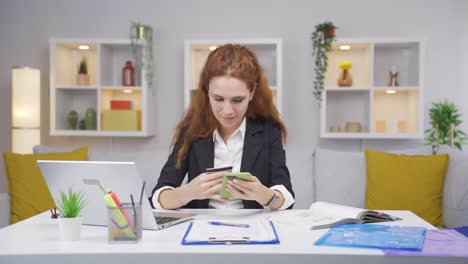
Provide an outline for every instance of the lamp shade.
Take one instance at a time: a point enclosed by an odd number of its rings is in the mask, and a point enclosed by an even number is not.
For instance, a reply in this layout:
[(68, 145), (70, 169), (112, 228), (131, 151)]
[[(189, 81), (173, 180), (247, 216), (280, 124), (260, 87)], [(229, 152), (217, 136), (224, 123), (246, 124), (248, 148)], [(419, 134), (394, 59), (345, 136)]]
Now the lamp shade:
[(40, 70), (27, 67), (14, 67), (12, 70), (12, 151), (18, 153), (31, 153), (33, 146), (40, 143)]

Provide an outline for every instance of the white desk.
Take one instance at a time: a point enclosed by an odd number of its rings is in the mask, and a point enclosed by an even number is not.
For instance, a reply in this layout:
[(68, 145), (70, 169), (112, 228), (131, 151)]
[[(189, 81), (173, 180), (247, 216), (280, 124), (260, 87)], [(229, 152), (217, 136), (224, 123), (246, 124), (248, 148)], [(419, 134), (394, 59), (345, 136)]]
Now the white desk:
[[(238, 245), (182, 246), (180, 242), (189, 223), (184, 223), (159, 231), (144, 231), (142, 240), (136, 244), (107, 244), (107, 227), (89, 226), (84, 226), (81, 235), (81, 240), (73, 242), (60, 240), (60, 235), (57, 221), (50, 218), (50, 212), (45, 213), (16, 224), (0, 229), (0, 263), (87, 263), (130, 263), (134, 264), (147, 263), (162, 263), (167, 264), (190, 263), (240, 264), (251, 263), (289, 263), (356, 263), (360, 264), (371, 263), (468, 263), (468, 259), (452, 258), (384, 256), (380, 250), (324, 247), (312, 244), (328, 230), (307, 231), (304, 227), (286, 223), (279, 223), (275, 224), (281, 243), (277, 245)], [(200, 214), (196, 217), (201, 219), (224, 218), (238, 218), (257, 217), (265, 213), (260, 210), (249, 210), (243, 209), (226, 212), (217, 210), (189, 210)], [(423, 226), (433, 230), (435, 228), (409, 211), (388, 211), (393, 215), (401, 217), (403, 221), (394, 222), (389, 224), (412, 226)], [(299, 212), (298, 210), (277, 213)]]

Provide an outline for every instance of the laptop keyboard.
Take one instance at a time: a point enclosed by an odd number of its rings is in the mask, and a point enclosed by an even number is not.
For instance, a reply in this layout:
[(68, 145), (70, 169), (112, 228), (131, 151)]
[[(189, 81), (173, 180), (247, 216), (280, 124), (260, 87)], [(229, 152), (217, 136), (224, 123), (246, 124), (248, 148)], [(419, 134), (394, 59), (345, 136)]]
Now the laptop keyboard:
[(159, 225), (163, 224), (177, 220), (181, 219), (177, 217), (169, 217), (161, 216), (157, 216), (156, 218), (155, 216), (157, 224)]

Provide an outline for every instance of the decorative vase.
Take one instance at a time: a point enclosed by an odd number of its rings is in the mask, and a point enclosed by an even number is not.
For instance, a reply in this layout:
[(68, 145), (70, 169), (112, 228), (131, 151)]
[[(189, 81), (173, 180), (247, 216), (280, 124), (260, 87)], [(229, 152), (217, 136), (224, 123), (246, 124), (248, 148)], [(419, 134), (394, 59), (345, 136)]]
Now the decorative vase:
[(393, 87), (399, 86), (398, 79), (397, 81), (398, 75), (400, 73), (396, 72), (396, 73), (389, 72), (389, 80), (390, 78), (388, 86)]
[(350, 74), (348, 70), (344, 69), (341, 73), (338, 79), (337, 83), (339, 87), (348, 87), (352, 86), (353, 82), (353, 81)]
[(135, 80), (134, 75), (135, 77), (135, 71), (131, 61), (126, 61), (126, 64), (122, 70), (122, 86), (135, 86)]
[(79, 121), (78, 129), (79, 128), (81, 130), (85, 130), (86, 128), (85, 124), (85, 120), (83, 119)]
[(90, 79), (88, 74), (78, 74), (76, 79), (77, 85), (84, 86), (88, 86), (90, 82), (89, 79)]
[(67, 117), (68, 129), (76, 130), (77, 129), (78, 119), (78, 114), (74, 109), (67, 114)]
[(58, 219), (59, 223), (59, 227), (61, 234), (62, 239), (64, 240), (75, 241), (80, 239), (81, 228), (82, 224), (82, 218), (83, 217), (79, 216), (78, 217), (68, 218), (61, 217)]
[(398, 67), (394, 65), (391, 68), (390, 72), (389, 70), (389, 81), (388, 86), (394, 87), (399, 86), (398, 77), (399, 73), (398, 71)]
[(85, 129), (88, 130), (96, 130), (96, 110), (92, 108), (88, 108), (85, 113)]

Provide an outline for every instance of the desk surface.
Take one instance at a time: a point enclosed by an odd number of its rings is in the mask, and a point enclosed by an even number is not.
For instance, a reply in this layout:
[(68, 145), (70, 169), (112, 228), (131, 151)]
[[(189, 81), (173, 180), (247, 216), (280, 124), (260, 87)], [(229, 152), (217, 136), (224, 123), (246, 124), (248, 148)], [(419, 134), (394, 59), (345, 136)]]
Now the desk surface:
[[(467, 259), (451, 258), (384, 256), (381, 250), (314, 246), (313, 243), (327, 231), (327, 229), (310, 231), (303, 226), (292, 223), (282, 222), (275, 224), (281, 243), (277, 245), (224, 245), (202, 246), (184, 246), (180, 243), (189, 223), (184, 223), (158, 231), (144, 230), (142, 240), (136, 244), (108, 244), (107, 239), (107, 227), (91, 226), (83, 225), (80, 241), (61, 241), (57, 220), (50, 218), (50, 213), (46, 212), (42, 214), (13, 225), (0, 229), (0, 263), (99, 263), (123, 263), (127, 262), (150, 263), (165, 261), (173, 263), (238, 263), (310, 263), (317, 261), (316, 263), (423, 263), (467, 263)], [(244, 219), (279, 214), (295, 214), (306, 210), (292, 210), (280, 212), (241, 209), (224, 211), (216, 210), (185, 210), (197, 213), (197, 219)], [(405, 220), (388, 223), (393, 225), (412, 226), (424, 226), (431, 230), (435, 228), (409, 211), (386, 211), (393, 215), (400, 217)]]

